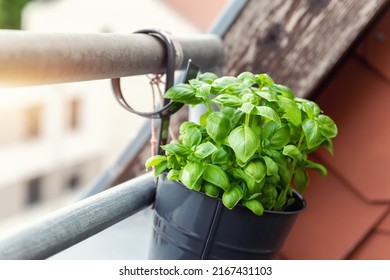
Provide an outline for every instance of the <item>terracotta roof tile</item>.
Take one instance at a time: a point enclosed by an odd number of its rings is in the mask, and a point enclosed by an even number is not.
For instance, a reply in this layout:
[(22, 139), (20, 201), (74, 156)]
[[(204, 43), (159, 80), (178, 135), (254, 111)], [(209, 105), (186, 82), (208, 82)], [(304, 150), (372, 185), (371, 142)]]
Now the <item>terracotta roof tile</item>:
[(310, 185), (305, 196), (308, 205), (306, 209), (297, 220), (282, 250), (282, 256), (291, 259), (343, 259), (353, 250), (381, 219), (387, 213), (388, 205), (372, 205), (365, 202), (355, 193), (330, 171), (326, 178), (321, 178), (318, 174), (310, 173)]
[(379, 225), (377, 228), (378, 233), (379, 232), (388, 233), (390, 234), (390, 214), (388, 214)]
[(317, 175), (311, 175), (311, 185), (305, 195), (309, 206), (298, 219), (281, 253), (284, 258), (295, 259), (390, 259), (390, 187), (388, 183), (390, 178), (390, 150), (387, 145), (390, 141), (390, 127), (388, 123), (390, 113), (390, 41), (390, 9), (387, 14), (367, 36), (359, 47), (357, 56), (351, 56), (338, 70), (330, 82), (322, 91), (317, 100), (324, 112), (333, 118), (339, 127), (339, 134), (334, 143), (335, 154), (333, 158), (321, 150), (317, 156), (325, 161), (330, 171), (327, 178), (322, 179)]
[(370, 260), (374, 259), (375, 260), (390, 260), (390, 234), (377, 233), (373, 233), (359, 248), (351, 257), (351, 259)]
[(389, 168), (390, 156), (390, 150), (388, 146), (390, 142), (390, 130), (387, 122), (390, 118), (390, 84), (382, 79), (364, 66), (359, 60), (352, 58), (341, 69), (317, 100), (324, 112), (332, 117), (338, 125), (339, 133), (334, 142), (335, 156), (331, 157), (325, 153), (320, 153), (322, 157), (349, 182), (351, 186), (367, 200), (374, 202), (390, 202), (390, 188), (388, 183), (390, 178)]

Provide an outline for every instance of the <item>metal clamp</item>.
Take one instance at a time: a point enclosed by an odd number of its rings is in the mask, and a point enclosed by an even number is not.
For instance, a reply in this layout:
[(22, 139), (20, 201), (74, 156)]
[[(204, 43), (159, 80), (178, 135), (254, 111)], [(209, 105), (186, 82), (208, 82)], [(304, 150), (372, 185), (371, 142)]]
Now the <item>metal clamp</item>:
[[(162, 107), (155, 111), (149, 112), (142, 112), (134, 110), (125, 99), (122, 92), (120, 84), (120, 78), (112, 78), (111, 83), (115, 98), (123, 108), (130, 112), (147, 118), (156, 119), (161, 119), (157, 150), (158, 155), (164, 153), (160, 146), (166, 144), (168, 141), (168, 129), (170, 116), (179, 110), (184, 104), (178, 102), (174, 102), (164, 98)], [(176, 63), (175, 54), (175, 50), (174, 43), (166, 33), (150, 29), (143, 29), (134, 33), (144, 33), (158, 38), (164, 42), (166, 46), (167, 54), (166, 73), (165, 92), (174, 85), (175, 61)], [(188, 82), (189, 79), (196, 78), (196, 76), (199, 71), (199, 67), (194, 64), (190, 59), (188, 63), (187, 70), (185, 75), (184, 82)]]
[[(143, 117), (156, 119), (157, 118), (162, 118), (168, 114), (172, 114), (172, 107), (177, 108), (176, 111), (181, 108), (184, 104), (178, 104), (174, 102), (170, 102), (166, 99), (164, 99), (163, 106), (159, 109), (155, 111), (149, 112), (141, 112), (133, 109), (126, 100), (123, 95), (120, 84), (120, 78), (112, 78), (111, 83), (115, 98), (122, 107), (128, 111)], [(134, 32), (137, 33), (142, 33), (157, 37), (166, 45), (167, 55), (166, 72), (165, 93), (174, 84), (175, 60), (175, 48), (173, 42), (167, 34), (163, 32), (150, 29), (144, 29)]]

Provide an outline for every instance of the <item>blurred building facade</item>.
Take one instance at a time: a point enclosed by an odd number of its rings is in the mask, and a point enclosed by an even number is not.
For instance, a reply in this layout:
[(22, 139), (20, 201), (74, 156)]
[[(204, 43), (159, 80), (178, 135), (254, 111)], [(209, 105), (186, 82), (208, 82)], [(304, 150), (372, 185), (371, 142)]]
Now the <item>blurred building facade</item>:
[[(109, 80), (16, 88), (0, 88), (0, 232), (2, 220), (22, 214), (32, 207), (36, 208), (46, 203), (58, 200), (68, 193), (72, 200), (79, 189), (89, 183), (119, 155), (128, 142), (135, 138), (144, 120), (125, 111), (117, 104), (112, 95)], [(119, 0), (115, 1), (95, 0), (58, 0), (46, 2), (34, 2), (28, 5), (23, 14), (23, 29), (35, 32), (83, 32), (87, 33), (104, 32), (129, 33), (144, 28), (156, 28), (168, 31), (175, 35), (184, 35), (199, 33), (201, 29), (164, 1), (156, 0), (133, 1)], [(137, 109), (148, 110), (151, 106), (151, 91), (146, 76), (123, 79), (124, 90), (129, 92), (129, 98)], [(53, 208), (63, 206), (59, 202)]]
[(61, 85), (2, 90), (0, 106), (0, 164), (1, 168), (0, 185), (0, 218), (9, 216), (60, 196), (65, 193), (69, 193), (88, 183), (102, 167), (107, 151), (107, 137), (99, 137), (108, 123), (107, 109), (101, 107), (102, 97), (90, 95), (89, 91), (95, 89), (92, 84), (79, 85), (65, 86)]

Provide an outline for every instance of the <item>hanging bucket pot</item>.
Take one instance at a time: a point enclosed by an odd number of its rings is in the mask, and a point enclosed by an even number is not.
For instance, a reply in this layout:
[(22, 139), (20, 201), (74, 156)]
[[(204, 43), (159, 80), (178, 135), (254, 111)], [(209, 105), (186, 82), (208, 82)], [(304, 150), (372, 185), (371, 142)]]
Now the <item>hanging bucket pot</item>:
[(187, 188), (179, 182), (167, 180), (163, 174), (158, 181), (156, 200), (153, 224), (154, 228), (152, 242), (149, 254), (149, 259), (271, 259), (275, 258), (281, 247), (298, 215), (306, 206), (305, 200), (298, 193), (294, 191), (295, 203), (282, 212), (264, 211), (263, 216), (256, 216), (248, 209), (239, 205), (232, 210), (227, 209), (219, 199), (209, 197), (202, 193), (193, 191)]

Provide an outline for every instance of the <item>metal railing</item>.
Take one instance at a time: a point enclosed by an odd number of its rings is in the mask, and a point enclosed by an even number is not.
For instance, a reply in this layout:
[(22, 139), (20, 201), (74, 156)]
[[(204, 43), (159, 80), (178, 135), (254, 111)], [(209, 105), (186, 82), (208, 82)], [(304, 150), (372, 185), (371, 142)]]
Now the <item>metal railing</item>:
[[(153, 73), (163, 73), (165, 70), (166, 52), (163, 45), (158, 38), (145, 34), (63, 34), (37, 33), (21, 31), (0, 31), (0, 82), (10, 85), (27, 85), (82, 81), (121, 77)], [(210, 68), (222, 62), (223, 46), (221, 39), (216, 35), (205, 34), (186, 38), (173, 37), (176, 49), (176, 69), (185, 69), (188, 59), (192, 59), (195, 63), (205, 69)]]
[[(0, 31), (0, 83), (14, 86), (59, 83), (113, 78), (164, 72), (166, 63), (166, 54), (164, 45), (155, 37), (144, 34), (54, 34), (17, 31)], [(135, 143), (136, 149), (131, 143), (110, 169), (99, 177), (83, 195), (83, 199), (69, 206), (54, 212), (27, 226), (19, 232), (0, 241), (0, 259), (44, 259), (54, 255), (90, 237), (149, 206), (154, 202), (155, 192), (155, 183), (152, 174), (148, 173), (96, 194), (112, 183), (140, 146)], [(184, 69), (188, 59), (192, 59), (203, 71), (217, 68), (221, 66), (223, 55), (223, 44), (221, 39), (237, 15), (246, 4), (248, 0), (232, 0), (221, 14), (210, 31), (213, 35), (208, 34), (178, 38), (173, 37), (176, 53), (176, 69)]]
[[(152, 73), (160, 73), (164, 72), (166, 57), (165, 47), (158, 38), (144, 34), (62, 34), (36, 33), (20, 31), (0, 31), (0, 83), (11, 85), (30, 85), (105, 79)], [(155, 192), (155, 184), (151, 173), (141, 176), (82, 200), (55, 212), (28, 226), (23, 230), (11, 236), (0, 241), (0, 259), (45, 259), (84, 240), (147, 207), (153, 203)], [(222, 62), (223, 46), (221, 39), (214, 35), (206, 34), (185, 38), (171, 38), (175, 43), (176, 69), (183, 69), (186, 65), (188, 59), (192, 59), (203, 69), (209, 69)]]
[(59, 210), (28, 226), (16, 234), (0, 241), (0, 259), (45, 259), (70, 247), (88, 238), (147, 207), (153, 203), (155, 194), (155, 184), (152, 174), (149, 173), (123, 183), (117, 186), (85, 199)]

